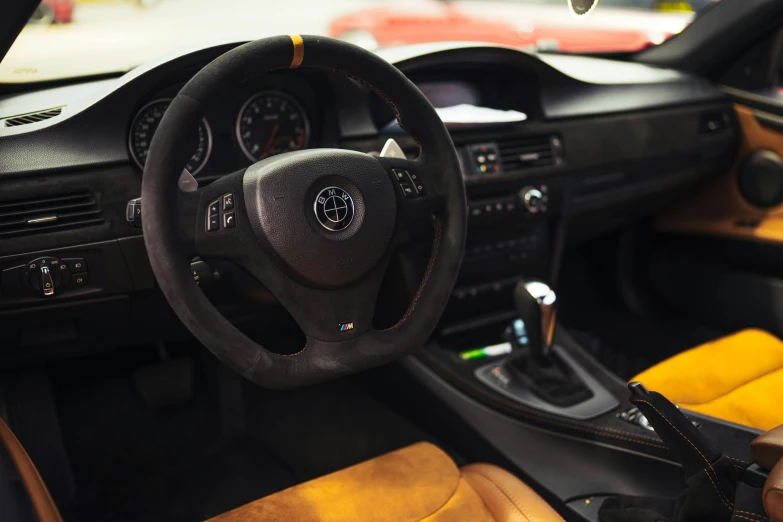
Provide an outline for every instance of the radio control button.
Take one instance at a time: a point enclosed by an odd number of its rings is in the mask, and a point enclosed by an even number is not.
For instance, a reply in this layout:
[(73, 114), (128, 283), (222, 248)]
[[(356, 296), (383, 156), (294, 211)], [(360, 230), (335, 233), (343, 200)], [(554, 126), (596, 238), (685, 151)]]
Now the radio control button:
[(532, 187), (527, 187), (520, 191), (520, 198), (526, 210), (532, 214), (536, 214), (542, 211), (542, 201), (543, 195), (539, 189)]

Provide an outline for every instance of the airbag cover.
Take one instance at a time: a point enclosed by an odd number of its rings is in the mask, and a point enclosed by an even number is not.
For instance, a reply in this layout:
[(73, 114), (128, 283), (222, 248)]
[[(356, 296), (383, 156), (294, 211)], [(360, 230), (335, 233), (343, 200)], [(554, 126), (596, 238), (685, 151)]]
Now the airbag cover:
[[(377, 159), (359, 152), (331, 149), (318, 149), (283, 154), (257, 163), (248, 168), (244, 176), (245, 202), (249, 219), (259, 241), (274, 253), (274, 257), (297, 276), (313, 286), (324, 287), (344, 287), (359, 279), (371, 270), (385, 254), (393, 235), (396, 219), (396, 196), (391, 179)], [(320, 193), (332, 186), (348, 193), (353, 203), (353, 217), (345, 228), (335, 231), (329, 230), (317, 221), (315, 205)]]

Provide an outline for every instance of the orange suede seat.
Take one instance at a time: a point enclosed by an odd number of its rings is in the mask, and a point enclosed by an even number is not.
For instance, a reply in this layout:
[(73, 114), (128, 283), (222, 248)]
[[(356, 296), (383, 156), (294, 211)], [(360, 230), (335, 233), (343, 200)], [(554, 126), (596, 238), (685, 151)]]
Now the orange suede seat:
[(364, 522), (370, 520), (378, 522), (565, 522), (536, 492), (508, 472), (489, 464), (475, 464), (459, 469), (445, 453), (432, 444), (418, 443), (268, 496), (213, 518), (209, 522), (249, 522), (272, 521), (309, 522)]
[(769, 430), (783, 423), (783, 342), (769, 333), (754, 329), (748, 329), (702, 345), (677, 355), (641, 373), (632, 380), (641, 382), (649, 389), (660, 393), (683, 408), (740, 424), (764, 430)]

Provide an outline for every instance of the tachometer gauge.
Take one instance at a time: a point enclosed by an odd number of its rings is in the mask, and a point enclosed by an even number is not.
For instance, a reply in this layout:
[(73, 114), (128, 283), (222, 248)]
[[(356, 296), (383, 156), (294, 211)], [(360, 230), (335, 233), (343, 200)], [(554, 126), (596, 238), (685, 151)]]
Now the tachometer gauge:
[[(163, 115), (171, 102), (171, 99), (158, 99), (141, 108), (134, 119), (130, 129), (129, 146), (132, 157), (139, 167), (143, 169), (149, 150), (152, 138), (159, 125)], [(184, 167), (194, 176), (204, 168), (211, 152), (212, 144), (212, 134), (206, 119), (202, 119), (199, 125), (197, 141), (193, 145), (194, 154)]]
[(236, 124), (237, 139), (245, 155), (252, 161), (258, 161), (267, 157), (284, 152), (300, 150), (307, 146), (309, 137), (309, 123), (302, 107), (296, 100), (284, 93), (275, 91), (264, 91), (250, 98), (241, 108)]

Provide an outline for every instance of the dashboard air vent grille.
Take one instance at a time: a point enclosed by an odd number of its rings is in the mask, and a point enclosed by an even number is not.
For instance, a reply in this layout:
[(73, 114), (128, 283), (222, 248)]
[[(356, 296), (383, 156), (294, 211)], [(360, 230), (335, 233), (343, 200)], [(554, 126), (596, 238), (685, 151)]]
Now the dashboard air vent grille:
[(552, 135), (527, 137), (499, 140), (498, 145), (500, 155), (503, 165), (503, 170), (507, 172), (517, 170), (558, 165), (562, 162), (562, 143), (559, 137)]
[(58, 116), (62, 113), (63, 107), (56, 107), (48, 110), (25, 114), (8, 118), (4, 120), (5, 127), (13, 127), (43, 121), (50, 118)]
[(90, 191), (83, 191), (44, 197), (6, 202), (0, 203), (0, 238), (11, 237), (98, 225), (103, 223), (104, 219), (96, 199)]

